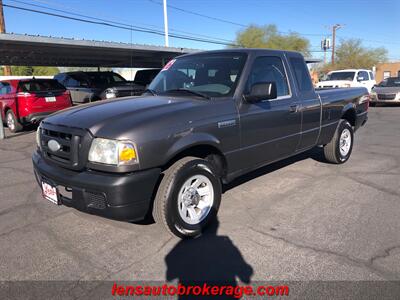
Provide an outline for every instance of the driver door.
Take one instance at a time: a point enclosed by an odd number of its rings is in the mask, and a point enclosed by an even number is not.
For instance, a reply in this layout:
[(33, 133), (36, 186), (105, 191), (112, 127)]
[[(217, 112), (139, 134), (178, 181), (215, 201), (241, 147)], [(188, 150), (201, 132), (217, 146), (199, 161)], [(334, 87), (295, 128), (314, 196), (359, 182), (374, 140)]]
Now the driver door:
[(244, 94), (249, 93), (252, 85), (256, 83), (267, 82), (275, 82), (277, 89), (277, 98), (273, 99), (267, 99), (254, 103), (248, 103), (243, 99), (239, 109), (241, 124), (241, 145), (243, 157), (243, 166), (255, 166), (260, 165), (286, 157), (294, 153), (299, 143), (301, 134), (301, 119), (300, 104), (290, 88), (284, 59), (280, 56), (262, 56), (255, 58), (252, 66), (244, 92)]

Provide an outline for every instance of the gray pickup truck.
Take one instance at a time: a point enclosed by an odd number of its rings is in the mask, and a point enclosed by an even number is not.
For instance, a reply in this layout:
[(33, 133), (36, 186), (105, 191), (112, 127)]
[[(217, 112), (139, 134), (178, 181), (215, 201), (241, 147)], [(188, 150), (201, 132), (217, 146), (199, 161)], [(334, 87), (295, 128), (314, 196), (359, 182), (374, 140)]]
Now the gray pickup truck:
[(37, 131), (37, 149), (33, 154), (33, 163), (36, 177), (45, 198), (55, 203), (74, 207), (85, 212), (121, 220), (136, 221), (152, 215), (169, 232), (182, 238), (198, 236), (216, 216), (221, 201), (222, 185), (252, 170), (318, 146), (323, 146), (327, 162), (338, 164), (346, 162), (351, 155), (353, 144), (353, 133), (367, 121), (369, 97), (366, 88), (353, 88), (315, 91), (303, 56), (295, 52), (254, 49), (235, 49), (183, 55), (169, 62), (152, 82), (144, 96), (124, 98), (74, 107), (52, 115), (43, 121)]

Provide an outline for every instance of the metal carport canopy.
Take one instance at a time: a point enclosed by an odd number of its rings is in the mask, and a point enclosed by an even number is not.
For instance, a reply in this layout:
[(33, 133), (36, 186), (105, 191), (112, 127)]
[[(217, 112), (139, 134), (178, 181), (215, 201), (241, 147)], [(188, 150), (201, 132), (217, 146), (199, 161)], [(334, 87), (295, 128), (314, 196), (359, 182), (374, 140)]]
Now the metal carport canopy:
[[(33, 66), (52, 66), (75, 67), (117, 67), (122, 68), (126, 67), (149, 68), (158, 68), (162, 66), (171, 59), (181, 54), (197, 52), (202, 50), (194, 49), (132, 44), (101, 41), (83, 40), (16, 34), (0, 34), (0, 65)], [(316, 63), (321, 61), (320, 59), (306, 58), (306, 63)]]
[(171, 59), (181, 54), (201, 51), (193, 49), (168, 47), (121, 43), (100, 41), (82, 40), (15, 34), (0, 34), (0, 65), (33, 66), (54, 66), (77, 67), (122, 67), (157, 68), (162, 66)]

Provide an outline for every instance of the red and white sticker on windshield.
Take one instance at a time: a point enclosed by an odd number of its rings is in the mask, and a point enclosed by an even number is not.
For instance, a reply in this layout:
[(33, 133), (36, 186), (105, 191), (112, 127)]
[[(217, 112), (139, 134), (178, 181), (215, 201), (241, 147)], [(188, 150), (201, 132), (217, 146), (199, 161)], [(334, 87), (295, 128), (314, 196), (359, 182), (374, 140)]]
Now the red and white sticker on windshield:
[(173, 65), (176, 60), (177, 59), (173, 59), (171, 60), (163, 67), (162, 71), (166, 71), (167, 70)]

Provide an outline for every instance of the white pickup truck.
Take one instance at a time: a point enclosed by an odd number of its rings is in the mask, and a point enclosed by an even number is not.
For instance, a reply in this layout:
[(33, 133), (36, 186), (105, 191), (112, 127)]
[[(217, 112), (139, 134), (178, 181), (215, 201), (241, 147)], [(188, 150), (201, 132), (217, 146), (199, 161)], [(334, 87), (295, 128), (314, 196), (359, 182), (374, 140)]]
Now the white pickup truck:
[(370, 93), (373, 87), (376, 83), (374, 76), (371, 70), (359, 69), (348, 69), (344, 70), (339, 70), (328, 73), (326, 79), (320, 82), (315, 87), (321, 89), (333, 88), (356, 87), (363, 87), (367, 88), (368, 92)]

